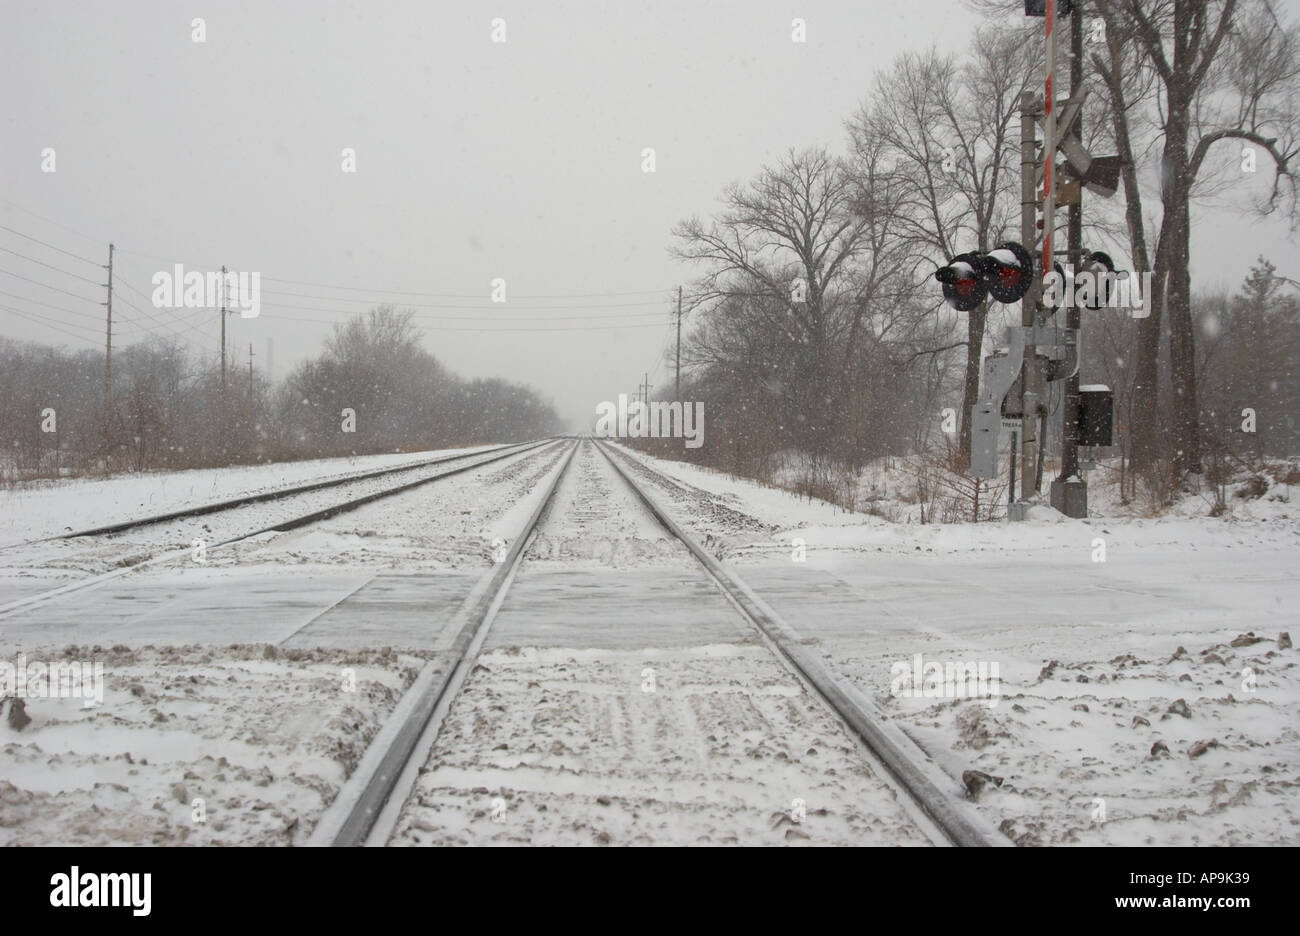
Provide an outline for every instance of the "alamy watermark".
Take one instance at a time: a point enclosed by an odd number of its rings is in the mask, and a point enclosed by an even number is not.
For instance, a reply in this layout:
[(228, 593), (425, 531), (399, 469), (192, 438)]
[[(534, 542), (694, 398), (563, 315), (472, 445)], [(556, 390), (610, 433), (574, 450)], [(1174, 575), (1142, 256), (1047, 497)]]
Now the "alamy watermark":
[(685, 447), (691, 449), (702, 447), (704, 440), (704, 404), (700, 402), (690, 403), (658, 401), (647, 402), (636, 400), (629, 402), (627, 394), (620, 394), (617, 403), (605, 400), (596, 406), (597, 419), (594, 432), (597, 437), (632, 438), (683, 438)]
[(1064, 275), (1054, 270), (1045, 277), (1043, 287), (1043, 302), (1050, 308), (1069, 308), (1074, 307), (1096, 309), (1105, 308), (1129, 310), (1132, 318), (1145, 318), (1151, 314), (1147, 302), (1151, 292), (1152, 273), (1082, 271), (1074, 274), (1072, 264), (1066, 264)]
[(241, 318), (256, 318), (260, 313), (260, 273), (254, 272), (215, 271), (203, 272), (193, 270), (186, 272), (181, 264), (176, 264), (172, 271), (159, 271), (150, 278), (154, 288), (151, 299), (155, 308), (227, 309), (240, 312)]
[(897, 698), (961, 698), (986, 699), (990, 708), (996, 707), (1000, 700), (1000, 668), (998, 662), (925, 661), (922, 654), (916, 653), (910, 664), (906, 660), (891, 664), (891, 695)]
[(151, 911), (151, 873), (92, 873), (82, 872), (78, 865), (72, 865), (69, 873), (56, 873), (50, 877), (51, 890), (49, 900), (51, 907), (68, 908), (130, 908), (135, 917), (149, 916)]
[(19, 653), (16, 664), (0, 659), (0, 698), (13, 697), (26, 699), (81, 698), (84, 708), (104, 703), (104, 666), (102, 662), (63, 661), (42, 662), (37, 660), (28, 661), (25, 654)]

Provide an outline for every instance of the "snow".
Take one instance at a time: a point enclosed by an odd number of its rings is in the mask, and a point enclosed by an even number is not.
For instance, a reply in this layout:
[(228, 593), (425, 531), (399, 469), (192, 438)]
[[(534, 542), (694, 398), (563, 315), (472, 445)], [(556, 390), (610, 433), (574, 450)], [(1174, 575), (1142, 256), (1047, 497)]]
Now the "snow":
[[(206, 564), (265, 545), (266, 535), (248, 540), (218, 554), (218, 545), (279, 523), (411, 480), (421, 476), (403, 474), (396, 478), (382, 477), (352, 481), (341, 485), (193, 517), (183, 517), (116, 534), (60, 539), (0, 547), (0, 601), (78, 581), (88, 574), (104, 574), (173, 553), (189, 561), (196, 542), (203, 544), (203, 553), (192, 562)], [(291, 486), (271, 469), (255, 471), (233, 468), (243, 480), (216, 486), (231, 496)], [(340, 471), (347, 460), (332, 461), (320, 477), (289, 475), (293, 482), (345, 478), (364, 471)], [(435, 457), (473, 450), (454, 450), (444, 453), (424, 453), (418, 458), (403, 456), (394, 465), (417, 464)], [(154, 481), (131, 478), (120, 481), (131, 492)], [(457, 467), (458, 463), (421, 469), (432, 477)], [(18, 515), (36, 508), (20, 499), (14, 510)], [(381, 463), (390, 456), (376, 456), (382, 462), (365, 466), (365, 471), (394, 466)], [(91, 493), (73, 491), (68, 500), (95, 496)], [(138, 495), (133, 493), (109, 499), (116, 503)], [(262, 484), (262, 488), (236, 488), (235, 484)], [(166, 477), (155, 478), (160, 492), (166, 485)], [(226, 499), (203, 496), (194, 503)], [(84, 516), (75, 523), (85, 525)], [(310, 527), (313, 534), (322, 527)], [(156, 513), (152, 506), (146, 514)]]
[[(1166, 518), (1105, 517), (1073, 521), (1043, 506), (1031, 509), (1028, 522), (935, 525), (885, 523), (693, 466), (644, 457), (646, 462), (771, 524), (762, 541), (747, 524), (728, 523), (699, 510), (696, 497), (659, 486), (670, 514), (739, 568), (743, 578), (821, 652), (832, 670), (871, 696), (955, 779), (972, 769), (1004, 778), (980, 794), (977, 807), (1020, 844), (1296, 844), (1300, 839), (1300, 672), (1295, 648), (1279, 649), (1279, 636), (1294, 629), (1300, 596), (1300, 519), (1284, 497), (1235, 503), (1229, 517), (1211, 518), (1200, 495), (1185, 497)], [(901, 698), (891, 695), (891, 665), (911, 661), (916, 652), (938, 662), (997, 662), (1002, 700)], [(1189, 706), (1191, 718), (1166, 712), (1180, 698)], [(796, 535), (807, 541), (803, 563), (789, 543)], [(1148, 757), (1157, 739), (1166, 743), (1170, 756)], [(1193, 757), (1187, 753), (1199, 740), (1218, 744)], [(1231, 647), (1248, 633), (1260, 643)], [(1039, 680), (1043, 668), (1055, 661), (1052, 676)]]
[[(1300, 530), (1281, 471), (1258, 499), (1230, 497), (1230, 512), (1211, 518), (1208, 494), (1185, 494), (1164, 517), (1146, 517), (1093, 474), (1095, 518), (1072, 521), (1040, 505), (1024, 523), (899, 524), (683, 463), (621, 453), (668, 476), (633, 470), (671, 515), (742, 577), (850, 687), (871, 699), (960, 786), (967, 770), (1001, 778), (976, 794), (973, 805), (1018, 844), (1295, 844), (1300, 841), (1300, 670), (1282, 632), (1294, 632)], [(83, 711), (78, 700), (29, 699), (22, 731), (0, 720), (0, 843), (303, 843), (421, 667), (446, 650), (460, 605), (533, 509), (567, 449), (557, 444), (457, 475), (291, 533), (265, 535), (192, 562), (160, 563), (0, 620), (0, 659), (99, 659), (107, 665), (105, 704)], [(836, 718), (796, 679), (589, 445), (575, 454), (407, 800), (394, 814), (391, 843), (927, 844), (898, 795)], [(998, 664), (994, 698), (902, 696), (891, 691), (895, 665), (924, 661)], [(16, 572), (73, 580), (124, 555), (104, 542), (59, 556), (39, 547), (7, 551)], [(183, 538), (179, 528), (129, 547), (145, 551)], [(275, 505), (258, 505), (239, 525), (274, 517)], [(276, 480), (221, 480), (223, 492)], [(192, 820), (194, 797), (206, 800), (207, 823)], [(357, 692), (340, 689), (343, 670), (354, 670)], [(143, 479), (95, 482), (135, 489)], [(214, 515), (214, 536), (235, 523)]]
[[(923, 844), (901, 807), (863, 760), (837, 721), (762, 646), (730, 644), (648, 652), (641, 651), (498, 648), (483, 654), (455, 706), (394, 833), (392, 844), (537, 843), (560, 844), (764, 843)], [(653, 691), (643, 691), (646, 668), (657, 674)]]
[[(104, 658), (110, 681), (103, 705), (84, 710), (77, 700), (35, 700), (27, 705), (33, 720), (21, 733), (0, 725), (0, 760), (5, 766), (0, 782), (0, 845), (217, 844), (287, 844), (301, 842), (308, 822), (331, 800), (381, 722), (415, 674), (417, 661), (410, 656), (374, 651), (303, 651), (266, 660), (262, 646), (67, 648), (68, 659)], [(344, 691), (345, 669), (355, 674), (356, 692)]]
[(240, 466), (226, 468), (136, 473), (111, 477), (25, 482), (0, 491), (0, 548), (82, 529), (90, 525), (103, 526), (151, 514), (158, 514), (313, 481), (338, 478), (384, 468), (415, 464), (431, 458), (474, 450), (466, 448)]

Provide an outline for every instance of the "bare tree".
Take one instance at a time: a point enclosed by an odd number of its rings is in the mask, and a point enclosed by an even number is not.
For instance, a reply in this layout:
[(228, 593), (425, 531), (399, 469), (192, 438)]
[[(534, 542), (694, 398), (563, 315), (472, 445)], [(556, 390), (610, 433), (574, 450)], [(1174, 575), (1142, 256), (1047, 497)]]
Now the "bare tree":
[[(902, 263), (914, 281), (928, 275), (945, 260), (968, 249), (987, 251), (1013, 229), (1019, 209), (1016, 121), (1021, 93), (1031, 86), (1034, 56), (1026, 31), (987, 26), (977, 31), (968, 60), (935, 51), (905, 54), (876, 79), (874, 90), (848, 126), (859, 165), (867, 162), (896, 192), (889, 205), (891, 235), (899, 241)], [(968, 414), (978, 398), (981, 360), (989, 308), (986, 303), (967, 314), (959, 461), (969, 462), (970, 434)], [(931, 306), (932, 313), (948, 314), (937, 300)]]
[[(1195, 343), (1190, 284), (1190, 207), (1194, 198), (1206, 194), (1209, 180), (1225, 166), (1207, 161), (1214, 144), (1227, 140), (1247, 141), (1271, 159), (1275, 173), (1269, 196), (1255, 210), (1267, 212), (1282, 207), (1296, 220), (1296, 158), (1300, 153), (1300, 130), (1293, 98), (1300, 89), (1300, 36), (1295, 25), (1282, 23), (1269, 2), (1230, 0), (1092, 0), (1107, 28), (1106, 50), (1091, 57), (1109, 92), (1116, 139), (1129, 165), (1124, 174), (1126, 212), (1135, 263), (1154, 274), (1149, 316), (1139, 326), (1133, 423), (1135, 467), (1150, 467), (1161, 452), (1162, 422), (1159, 417), (1159, 359), (1163, 312), (1168, 311), (1173, 414), (1170, 424), (1175, 465), (1182, 471), (1200, 471), (1201, 455)], [(1151, 255), (1136, 164), (1143, 130), (1148, 130), (1151, 147), (1160, 147), (1159, 196), (1163, 211)]]
[(843, 160), (822, 148), (788, 152), (775, 166), (766, 168), (747, 184), (729, 186), (723, 194), (723, 209), (707, 224), (694, 217), (675, 226), (676, 257), (704, 266), (704, 273), (691, 287), (691, 306), (748, 317), (752, 329), (786, 335), (778, 381), (783, 394), (804, 421), (804, 440), (815, 459), (829, 454), (840, 396), (834, 377), (841, 359), (833, 352), (836, 339), (843, 338), (852, 346), (857, 340), (859, 318), (867, 309), (861, 286), (850, 275), (857, 260), (869, 248), (868, 223), (853, 210), (859, 191)]

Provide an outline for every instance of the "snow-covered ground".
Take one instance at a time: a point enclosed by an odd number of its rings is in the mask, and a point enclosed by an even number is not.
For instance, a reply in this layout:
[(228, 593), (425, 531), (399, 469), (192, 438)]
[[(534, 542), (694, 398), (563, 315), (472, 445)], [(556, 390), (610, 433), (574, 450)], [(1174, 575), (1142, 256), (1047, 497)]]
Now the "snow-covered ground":
[(501, 647), (485, 652), (454, 706), (392, 838), (391, 844), (537, 843), (582, 844), (807, 843), (857, 845), (927, 844), (894, 797), (862, 758), (842, 727), (762, 645), (738, 635), (733, 643), (650, 650)]
[[(0, 602), (133, 566), (155, 557), (181, 552), (183, 560), (192, 554), (207, 562), (207, 549), (278, 523), (425, 477), (435, 477), (459, 467), (464, 462), (441, 463), (441, 459), (467, 452), (471, 461), (495, 456), (490, 448), (427, 453), (412, 462), (407, 456), (397, 463), (366, 465), (363, 470), (340, 471), (343, 461), (326, 466), (322, 474), (286, 480), (269, 470), (244, 477), (244, 485), (260, 478), (263, 488), (241, 488), (229, 480), (225, 485), (227, 496), (199, 498), (191, 503), (207, 504), (247, 494), (286, 489), (303, 482), (345, 479), (341, 484), (205, 514), (176, 518), (119, 533), (13, 544), (0, 548)], [(74, 502), (91, 499), (77, 504), (83, 512), (77, 522), (82, 529), (88, 524), (102, 525), (99, 517), (89, 510), (92, 495), (76, 489), (69, 499)], [(41, 507), (20, 495), (12, 508), (17, 515), (32, 517)], [(409, 465), (413, 470), (372, 478), (348, 479), (377, 469)], [(123, 486), (135, 490), (149, 485), (148, 478), (122, 479)], [(122, 518), (156, 515), (158, 510), (148, 505)], [(157, 491), (166, 488), (166, 476), (158, 476)], [(172, 503), (184, 506), (192, 502), (188, 495)], [(29, 519), (25, 526), (39, 526), (39, 520)], [(420, 468), (432, 458), (440, 463)], [(243, 476), (247, 469), (231, 469)], [(203, 546), (196, 554), (195, 543)]]
[[(45, 698), (29, 689), (21, 711), (12, 716), (12, 702), (0, 705), (0, 844), (301, 844), (417, 672), (439, 633), (439, 603), (428, 594), (433, 584), (452, 607), (474, 579), (456, 571), (491, 568), (490, 527), (494, 517), (531, 489), (540, 463), (555, 460), (551, 448), (508, 458), (298, 531), (259, 538), (201, 564), (188, 562), (145, 570), (0, 621), (0, 664), (100, 663), (103, 667), (102, 703), (85, 709), (81, 698)], [(404, 571), (442, 567), (447, 580), (432, 583), (418, 575), (384, 576), (396, 565)], [(276, 515), (277, 504), (252, 507), (263, 520)], [(373, 545), (387, 541), (400, 561)], [(367, 587), (366, 600), (346, 600)]]
[[(1224, 469), (1231, 476), (1220, 494), (1225, 504), (1216, 511), (1216, 489), (1208, 474), (1187, 480), (1180, 491), (1164, 490), (1141, 477), (1135, 485), (1131, 473), (1126, 477), (1119, 456), (1102, 458), (1080, 474), (1088, 484), (1088, 516), (1098, 519), (1216, 516), (1224, 512), (1240, 519), (1266, 519), (1289, 512), (1292, 495), (1300, 496), (1300, 457), (1224, 462)], [(972, 517), (972, 481), (954, 470), (943, 452), (880, 458), (865, 465), (858, 473), (832, 472), (828, 480), (839, 504), (898, 523), (911, 524), (964, 521)], [(979, 513), (982, 520), (1005, 518), (1009, 452), (1002, 451), (999, 478), (981, 483)], [(791, 455), (774, 477), (777, 485), (794, 491), (810, 470), (807, 460)], [(1059, 460), (1049, 458), (1044, 467), (1044, 487), (1059, 474)], [(1124, 478), (1128, 496), (1121, 494), (1120, 479)], [(1207, 459), (1207, 469), (1213, 467), (1213, 459)]]
[[(1289, 639), (1300, 619), (1300, 514), (1279, 485), (1276, 499), (1236, 500), (1230, 513), (1215, 519), (1197, 496), (1162, 518), (1120, 517), (1073, 520), (1039, 507), (1025, 523), (901, 524), (861, 515), (683, 463), (642, 458), (676, 482), (654, 481), (655, 494), (677, 519), (728, 562), (803, 635), (821, 649), (827, 665), (877, 700), (955, 779), (974, 769), (1002, 779), (978, 792), (978, 807), (1021, 844), (1300, 844), (1300, 660)], [(912, 675), (919, 653), (924, 664), (998, 664), (998, 698), (925, 698), (926, 678), (910, 698), (895, 666)]]
[(84, 529), (275, 490), (293, 485), (341, 478), (370, 471), (422, 462), (433, 458), (476, 450), (471, 448), (310, 460), (212, 469), (134, 473), (105, 478), (89, 478), (26, 482), (0, 491), (0, 547)]
[[(741, 575), (843, 679), (874, 699), (959, 785), (968, 776), (975, 806), (1019, 844), (1295, 844), (1300, 842), (1300, 675), (1289, 639), (1300, 594), (1300, 523), (1285, 500), (1254, 499), (1217, 518), (1185, 506), (1166, 519), (1111, 515), (1078, 522), (1038, 508), (1026, 524), (899, 524), (676, 462), (630, 456), (668, 475), (633, 470), (677, 520)], [(78, 700), (28, 699), (21, 731), (0, 713), (0, 842), (303, 842), (424, 660), (438, 658), (457, 610), (531, 511), (565, 451), (559, 444), (466, 472), (294, 532), (261, 536), (197, 564), (148, 568), (0, 620), (0, 661), (82, 659), (105, 663), (104, 704), (83, 711)], [(393, 831), (392, 843), (925, 843), (908, 811), (838, 722), (781, 663), (588, 445), (575, 455)], [(900, 676), (933, 663), (997, 666), (979, 697), (930, 697), (899, 692)], [(194, 820), (194, 798), (204, 800), (206, 823)]]
[(329, 803), (418, 669), (419, 658), (382, 650), (281, 651), (268, 658), (266, 647), (246, 644), (226, 647), (67, 647), (58, 659), (103, 661), (108, 678), (102, 704), (87, 708), (77, 699), (36, 699), (26, 702), (27, 725), (18, 733), (7, 719), (0, 731), (0, 845), (294, 844), (302, 842), (317, 814)]
[(710, 583), (686, 549), (659, 526), (594, 447), (583, 444), (549, 507), (476, 663), (454, 705), (390, 839), (391, 844), (525, 843), (570, 844), (679, 844), (712, 843), (929, 844), (890, 788), (865, 760), (842, 724), (786, 669)]

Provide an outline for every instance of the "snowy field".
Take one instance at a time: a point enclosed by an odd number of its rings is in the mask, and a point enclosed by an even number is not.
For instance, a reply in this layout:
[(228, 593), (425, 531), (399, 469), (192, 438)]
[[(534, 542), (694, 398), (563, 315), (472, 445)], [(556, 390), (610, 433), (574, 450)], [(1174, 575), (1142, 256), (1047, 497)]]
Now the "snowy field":
[[(954, 779), (973, 769), (1001, 779), (1001, 786), (986, 780), (977, 795), (979, 807), (1020, 844), (1300, 844), (1300, 659), (1289, 638), (1300, 619), (1300, 510), (1279, 499), (1236, 504), (1232, 516), (1211, 519), (1199, 497), (1169, 517), (1071, 520), (1043, 507), (1022, 524), (897, 525), (680, 463), (645, 457), (644, 461), (678, 480), (674, 486), (656, 482), (662, 504), (719, 556), (738, 564), (745, 579), (809, 640), (821, 648), (827, 664), (877, 700)], [(897, 664), (912, 673), (917, 653), (924, 663), (998, 663), (1000, 698), (908, 697), (893, 693)]]
[[(1068, 520), (1041, 509), (1025, 524), (898, 525), (672, 461), (633, 458), (669, 476), (633, 469), (655, 499), (769, 603), (838, 676), (874, 700), (1010, 839), (1019, 844), (1300, 844), (1300, 675), (1289, 639), (1299, 594), (1300, 523), (1281, 501), (1248, 515)], [(0, 729), (0, 843), (303, 843), (423, 665), (446, 652), (457, 611), (535, 506), (565, 453), (559, 444), (508, 458), (301, 529), (243, 542), (201, 566), (181, 561), (150, 567), (0, 619), (0, 660), (102, 662), (102, 703), (28, 697), (21, 712), (7, 705)], [(929, 844), (907, 805), (830, 711), (789, 671), (589, 445), (579, 449), (527, 548), (511, 588), (392, 825), (391, 844), (508, 843)], [(935, 698), (923, 678), (911, 696), (899, 691), (900, 675), (967, 662), (997, 678)], [(48, 562), (48, 553), (13, 549), (4, 558), (15, 574)], [(224, 493), (278, 480), (222, 480)], [(73, 563), (69, 577), (95, 571)]]
[(27, 482), (4, 490), (0, 497), (5, 509), (0, 514), (0, 547), (132, 519), (275, 490), (297, 484), (341, 478), (370, 471), (413, 464), (435, 458), (475, 450), (471, 448), (310, 460), (223, 468), (133, 473), (111, 477)]
[(65, 659), (102, 659), (109, 674), (102, 704), (83, 709), (80, 699), (32, 700), (25, 709), (31, 720), (19, 733), (8, 723), (1, 729), (4, 776), (0, 781), (0, 845), (156, 845), (191, 844), (287, 845), (302, 842), (314, 818), (334, 797), (382, 721), (415, 675), (419, 659), (386, 651), (294, 650), (269, 657), (262, 645), (110, 648), (66, 647)]

